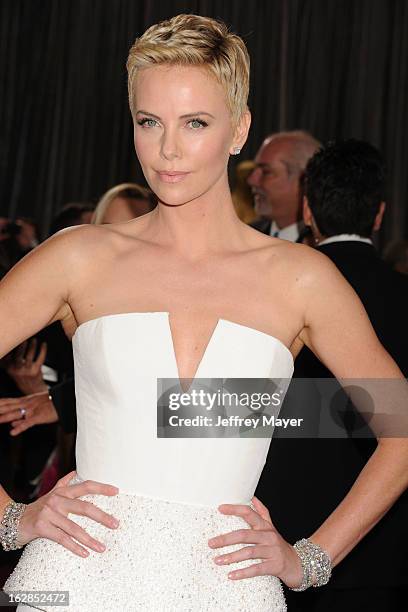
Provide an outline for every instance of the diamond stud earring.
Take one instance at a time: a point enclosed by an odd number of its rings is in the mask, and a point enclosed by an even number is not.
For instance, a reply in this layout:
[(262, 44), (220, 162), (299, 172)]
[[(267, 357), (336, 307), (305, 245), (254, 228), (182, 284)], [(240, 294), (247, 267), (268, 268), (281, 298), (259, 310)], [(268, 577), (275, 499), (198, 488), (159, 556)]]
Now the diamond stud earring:
[(236, 147), (234, 147), (233, 154), (233, 155), (237, 155), (240, 154), (241, 150), (240, 148)]

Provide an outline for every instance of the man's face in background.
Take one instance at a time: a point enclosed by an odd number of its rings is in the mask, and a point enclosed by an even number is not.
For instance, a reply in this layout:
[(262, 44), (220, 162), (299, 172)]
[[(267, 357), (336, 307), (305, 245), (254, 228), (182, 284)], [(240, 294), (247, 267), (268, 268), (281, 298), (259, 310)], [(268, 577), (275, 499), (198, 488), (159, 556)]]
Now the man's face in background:
[(282, 139), (277, 138), (265, 142), (258, 151), (255, 160), (256, 167), (250, 175), (248, 181), (254, 195), (256, 215), (267, 217), (275, 221), (280, 228), (296, 222), (300, 217), (299, 170), (291, 160), (290, 151), (291, 144)]

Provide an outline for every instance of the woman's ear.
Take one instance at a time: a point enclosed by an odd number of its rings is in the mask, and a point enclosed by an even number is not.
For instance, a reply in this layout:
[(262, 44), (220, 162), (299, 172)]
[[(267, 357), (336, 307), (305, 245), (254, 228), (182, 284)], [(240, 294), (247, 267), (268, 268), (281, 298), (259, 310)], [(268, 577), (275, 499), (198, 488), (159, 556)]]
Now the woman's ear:
[(231, 148), (231, 154), (236, 154), (237, 149), (241, 150), (243, 147), (247, 139), (249, 130), (251, 123), (251, 114), (248, 108), (247, 108), (242, 115), (234, 131), (234, 135), (233, 142)]

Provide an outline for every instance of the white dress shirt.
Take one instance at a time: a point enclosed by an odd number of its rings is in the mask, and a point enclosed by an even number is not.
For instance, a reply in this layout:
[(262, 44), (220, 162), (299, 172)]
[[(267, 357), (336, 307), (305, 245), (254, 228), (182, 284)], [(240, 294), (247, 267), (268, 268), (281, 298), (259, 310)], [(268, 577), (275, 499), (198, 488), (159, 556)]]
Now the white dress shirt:
[(319, 242), (317, 246), (322, 246), (320, 245), (328, 244), (333, 242), (350, 241), (355, 241), (364, 242), (372, 245), (373, 243), (370, 238), (363, 237), (357, 234), (350, 234), (344, 233), (346, 234), (341, 234), (333, 236), (326, 238), (320, 242)]
[(277, 237), (281, 239), (288, 240), (294, 242), (298, 239), (299, 235), (299, 231), (298, 224), (296, 222), (281, 229), (277, 225), (275, 221), (272, 221), (270, 231), (270, 235)]

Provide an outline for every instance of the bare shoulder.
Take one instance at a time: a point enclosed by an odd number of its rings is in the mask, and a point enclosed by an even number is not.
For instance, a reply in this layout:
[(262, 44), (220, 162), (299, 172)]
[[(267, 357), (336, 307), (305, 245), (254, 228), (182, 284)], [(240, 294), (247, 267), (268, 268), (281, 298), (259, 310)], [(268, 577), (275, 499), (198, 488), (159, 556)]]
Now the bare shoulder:
[(0, 283), (0, 319), (3, 331), (0, 346), (0, 355), (4, 355), (15, 346), (38, 331), (56, 320), (64, 318), (67, 312), (70, 292), (73, 285), (74, 272), (78, 267), (78, 257), (80, 260), (87, 241), (86, 236), (93, 234), (84, 228), (74, 227), (57, 233), (48, 239), (24, 256), (2, 279)]
[(359, 295), (331, 260), (321, 252), (305, 245), (291, 244), (286, 247), (287, 255), (285, 259), (294, 272), (293, 278), (299, 290), (296, 294), (297, 304), (301, 307), (303, 326), (298, 336), (298, 340), (309, 348), (328, 369), (338, 378), (363, 378), (395, 376), (398, 372), (398, 368), (379, 341)]
[(339, 379), (368, 378), (382, 378), (402, 376), (397, 366), (378, 339), (360, 297), (332, 261), (319, 250), (300, 244), (287, 243), (281, 246), (282, 260), (282, 267), (287, 269), (293, 290), (291, 303), (295, 302), (301, 316), (302, 326), (295, 343), (300, 347), (306, 345), (329, 370)]
[(77, 274), (81, 269), (85, 275), (89, 266), (91, 266), (101, 258), (105, 258), (116, 253), (129, 233), (126, 229), (126, 223), (101, 225), (87, 224), (69, 227), (59, 231), (39, 245), (32, 253), (38, 256), (40, 252), (42, 256), (55, 262), (57, 257), (60, 261), (72, 266), (73, 273)]
[(335, 308), (338, 303), (346, 302), (350, 299), (360, 301), (355, 291), (331, 259), (318, 250), (304, 245), (293, 245), (296, 249), (296, 254), (294, 250), (294, 268), (298, 274), (297, 281), (301, 289), (306, 313), (309, 306), (316, 303), (325, 304), (331, 308)]
[(268, 247), (268, 260), (277, 262), (280, 269), (288, 279), (295, 281), (297, 285), (305, 290), (313, 291), (318, 287), (323, 288), (322, 284), (329, 282), (330, 284), (344, 280), (344, 278), (330, 259), (323, 253), (309, 246), (284, 240), (274, 239), (277, 241)]
[(59, 231), (48, 238), (36, 247), (30, 251), (6, 274), (2, 280), (2, 287), (6, 286), (16, 279), (26, 280), (29, 275), (36, 272), (42, 273), (48, 270), (48, 275), (51, 279), (57, 275), (63, 274), (64, 279), (67, 280), (67, 273), (71, 264), (73, 264), (92, 247), (92, 243), (97, 244), (95, 229), (91, 226), (73, 226)]
[(138, 239), (146, 225), (145, 215), (139, 219), (135, 219), (129, 222), (97, 225), (93, 224), (86, 224), (64, 228), (46, 240), (33, 251), (37, 257), (40, 251), (43, 257), (53, 262), (60, 261), (69, 272), (69, 277), (76, 283), (82, 278), (86, 279), (91, 275), (98, 274), (101, 261), (105, 264), (114, 263), (125, 251), (137, 249), (144, 241)]
[(247, 236), (249, 248), (254, 258), (250, 260), (262, 273), (264, 281), (270, 278), (271, 284), (275, 285), (278, 278), (281, 286), (291, 290), (296, 288), (304, 292), (303, 300), (308, 292), (312, 293), (318, 288), (338, 283), (342, 284), (346, 282), (334, 264), (326, 255), (314, 248), (303, 244), (273, 237), (262, 233), (255, 229), (247, 227)]
[(303, 320), (305, 329), (307, 328), (311, 312), (320, 309), (332, 313), (336, 311), (340, 304), (346, 304), (360, 301), (355, 291), (336, 266), (325, 254), (309, 246), (295, 243), (286, 243), (282, 248), (282, 267), (288, 280), (292, 295), (298, 307), (298, 311)]
[(307, 342), (306, 333), (311, 317), (311, 311), (315, 312), (317, 304), (331, 314), (335, 311), (336, 304), (344, 303), (346, 297), (355, 292), (328, 257), (314, 248), (302, 244), (271, 238), (272, 242), (260, 251), (260, 256), (257, 261), (258, 269), (262, 270), (263, 288), (266, 297), (265, 302), (273, 305), (274, 316), (278, 318), (281, 326), (285, 326), (291, 339), (293, 351), (296, 355)]
[(59, 251), (67, 257), (86, 257), (89, 252), (95, 249), (101, 249), (108, 244), (113, 232), (109, 230), (107, 226), (101, 225), (85, 224), (69, 227), (61, 230), (46, 240), (38, 247), (44, 250), (44, 252)]
[(73, 298), (83, 286), (87, 286), (91, 279), (96, 279), (100, 276), (102, 271), (116, 265), (126, 251), (137, 249), (138, 242), (137, 231), (128, 227), (126, 222), (116, 224), (96, 225), (90, 224), (71, 227), (62, 230), (43, 243), (44, 250), (47, 250), (47, 256), (54, 261), (59, 260), (66, 270), (66, 277), (69, 282), (69, 293)]
[(320, 282), (322, 276), (329, 276), (333, 275), (342, 277), (334, 263), (323, 253), (317, 249), (306, 245), (295, 243), (288, 243), (288, 259), (294, 266), (298, 266), (305, 283), (311, 283), (312, 286), (315, 282)]
[(0, 281), (0, 321), (4, 323), (0, 346), (0, 356), (5, 354), (18, 344), (49, 324), (59, 320), (68, 328), (75, 328), (75, 318), (72, 307), (92, 280), (96, 285), (100, 284), (101, 271), (105, 268), (113, 269), (124, 248), (130, 249), (130, 243), (135, 244), (127, 238), (120, 229), (109, 226), (83, 225), (66, 228), (56, 233), (27, 254)]
[(55, 264), (55, 257), (61, 257), (61, 261), (73, 257), (79, 257), (87, 252), (91, 248), (96, 246), (100, 242), (103, 231), (102, 226), (88, 225), (77, 225), (62, 229), (46, 239), (26, 255), (21, 261), (24, 263), (35, 259), (51, 259)]

